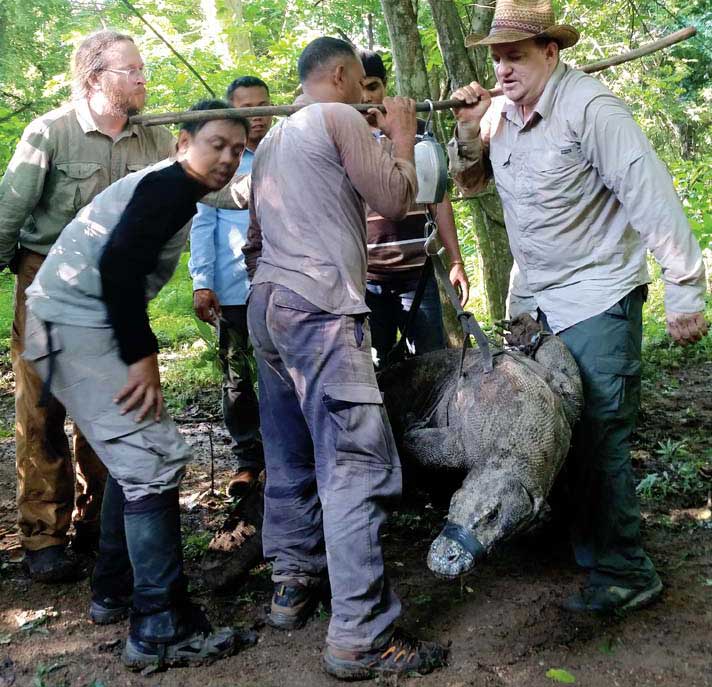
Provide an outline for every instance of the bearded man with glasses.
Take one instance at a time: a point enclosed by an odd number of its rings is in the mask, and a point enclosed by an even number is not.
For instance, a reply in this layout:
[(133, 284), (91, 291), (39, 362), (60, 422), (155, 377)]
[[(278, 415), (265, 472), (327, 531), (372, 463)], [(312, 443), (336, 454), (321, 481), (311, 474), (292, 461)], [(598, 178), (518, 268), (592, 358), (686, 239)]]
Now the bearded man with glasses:
[(141, 55), (130, 36), (107, 30), (88, 36), (76, 50), (73, 61), (74, 99), (69, 103), (37, 119), (28, 125), (0, 184), (0, 272), (7, 266), (16, 274), (15, 307), (11, 349), (16, 386), (16, 446), (18, 518), (21, 542), (32, 579), (44, 582), (60, 582), (78, 577), (79, 568), (75, 559), (67, 553), (68, 534), (74, 511), (74, 549), (85, 551), (96, 549), (106, 470), (75, 426), (73, 444), (76, 463), (76, 488), (70, 448), (64, 430), (65, 408), (50, 395), (39, 408), (43, 383), (31, 367), (21, 358), (25, 325), (25, 292), (62, 230), (95, 196), (117, 180), (174, 154), (175, 146), (171, 133), (163, 127), (146, 128), (128, 124), (128, 117), (141, 111), (145, 103), (147, 75)]

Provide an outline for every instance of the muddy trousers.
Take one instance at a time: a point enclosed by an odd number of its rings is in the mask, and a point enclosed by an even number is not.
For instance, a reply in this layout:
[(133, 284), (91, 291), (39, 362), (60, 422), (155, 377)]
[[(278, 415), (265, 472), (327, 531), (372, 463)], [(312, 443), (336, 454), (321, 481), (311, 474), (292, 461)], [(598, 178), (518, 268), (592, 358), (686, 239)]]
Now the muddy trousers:
[(238, 469), (249, 469), (259, 472), (264, 468), (264, 459), (259, 427), (259, 405), (254, 388), (255, 376), (252, 365), (253, 355), (247, 329), (247, 305), (222, 306), (218, 331), (220, 364), (223, 372), (222, 391), (222, 408), (224, 421), (233, 441), (232, 449), (237, 462)]
[(31, 365), (21, 357), (23, 353), (26, 317), (25, 306), (25, 292), (44, 260), (44, 256), (23, 249), (19, 256), (15, 293), (15, 310), (11, 343), (12, 362), (15, 379), (17, 494), (18, 515), (21, 543), (26, 550), (39, 550), (49, 546), (66, 544), (68, 531), (75, 509), (75, 528), (91, 532), (98, 529), (102, 495), (107, 471), (75, 424), (73, 428), (73, 446), (76, 463), (76, 484), (70, 448), (64, 429), (66, 410), (56, 398), (51, 397), (46, 408), (38, 408), (43, 382)]
[(589, 584), (596, 586), (619, 585), (629, 587), (645, 586), (655, 575), (654, 566), (642, 547), (640, 527), (641, 518), (635, 479), (630, 459), (630, 439), (634, 430), (640, 403), (641, 376), (642, 309), (648, 287), (637, 288), (606, 311), (573, 326), (559, 334), (578, 364), (583, 382), (584, 406), (582, 417), (572, 436), (572, 449), (567, 462), (568, 485), (572, 520), (572, 542), (577, 562), (589, 571)]
[(270, 283), (253, 286), (248, 307), (248, 325), (258, 364), (262, 437), (265, 450), (266, 474), (263, 542), (265, 557), (273, 559), (274, 582), (299, 580), (308, 584), (328, 571), (332, 594), (332, 615), (326, 643), (346, 650), (367, 650), (385, 642), (401, 609), (385, 575), (380, 534), (388, 513), (400, 498), (402, 485), (400, 464), (371, 361), (371, 339), (364, 316), (335, 315), (323, 311), (287, 288)]

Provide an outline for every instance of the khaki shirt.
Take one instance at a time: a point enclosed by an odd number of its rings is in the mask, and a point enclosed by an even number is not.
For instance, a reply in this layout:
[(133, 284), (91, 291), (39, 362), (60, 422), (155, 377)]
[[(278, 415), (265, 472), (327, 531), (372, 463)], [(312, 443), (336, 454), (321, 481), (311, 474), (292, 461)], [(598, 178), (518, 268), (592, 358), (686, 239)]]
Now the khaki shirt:
[(0, 185), (0, 266), (9, 263), (19, 245), (35, 252), (46, 255), (65, 226), (99, 193), (124, 176), (173, 155), (175, 148), (173, 136), (166, 128), (130, 125), (114, 140), (99, 131), (94, 123), (86, 100), (79, 100), (57, 109), (35, 120), (26, 128)]
[(634, 288), (649, 281), (646, 260), (646, 247), (662, 266), (667, 311), (688, 312), (703, 311), (706, 286), (701, 250), (691, 231), (670, 176), (626, 106), (597, 79), (560, 63), (553, 73), (530, 119), (524, 123), (519, 109), (505, 97), (495, 98), (482, 123), (480, 134), (462, 131), (448, 145), (452, 177), (466, 196), (482, 190), (493, 175), (503, 206), (506, 226), (514, 259), (509, 298), (510, 317), (541, 308), (556, 333), (606, 310)]
[(362, 115), (349, 105), (338, 103), (315, 103), (302, 95), (298, 101), (309, 105), (272, 127), (257, 149), (253, 164), (248, 239), (244, 251), (249, 275), (256, 268), (253, 284), (272, 282), (289, 288), (322, 310), (336, 314), (368, 313), (364, 298), (367, 261), (366, 202), (376, 212), (391, 219), (400, 219), (408, 212), (417, 194), (417, 178), (413, 163), (390, 155), (376, 140)]

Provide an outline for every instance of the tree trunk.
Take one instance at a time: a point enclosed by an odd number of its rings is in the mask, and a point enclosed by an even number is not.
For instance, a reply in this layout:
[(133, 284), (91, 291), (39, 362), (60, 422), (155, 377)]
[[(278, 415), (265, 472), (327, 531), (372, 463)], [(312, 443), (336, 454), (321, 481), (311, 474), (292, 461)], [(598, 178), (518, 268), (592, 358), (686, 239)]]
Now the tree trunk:
[(395, 67), (397, 90), (398, 94), (405, 95), (421, 101), (432, 97), (429, 84), (425, 60), (417, 24), (417, 20), (411, 0), (381, 0), (384, 15), (390, 39)]
[(222, 0), (227, 11), (226, 20), (222, 22), (224, 30), (228, 37), (229, 45), (232, 54), (237, 57), (253, 52), (249, 29), (245, 23), (243, 13), (243, 0)]
[[(494, 321), (504, 318), (512, 260), (502, 214), (501, 203), (494, 187), (491, 183), (487, 190), (470, 201), (470, 205), (483, 269), (483, 280), (490, 319)], [(470, 52), (465, 48), (462, 24), (455, 3), (450, 0), (429, 0), (438, 36), (438, 41), (453, 90), (474, 80), (489, 86), (492, 72), (487, 50), (478, 48)], [(484, 34), (488, 32), (492, 11), (489, 7), (490, 0), (484, 0), (475, 6), (472, 31)], [(491, 0), (492, 8), (495, 0)]]

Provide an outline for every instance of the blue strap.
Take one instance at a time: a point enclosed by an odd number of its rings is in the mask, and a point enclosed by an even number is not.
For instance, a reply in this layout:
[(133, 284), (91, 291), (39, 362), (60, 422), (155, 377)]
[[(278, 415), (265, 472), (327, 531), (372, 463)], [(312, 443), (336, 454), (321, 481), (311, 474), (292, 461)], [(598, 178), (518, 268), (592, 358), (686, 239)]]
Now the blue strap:
[(445, 526), (442, 531), (440, 536), (442, 536), (456, 542), (472, 555), (475, 560), (483, 556), (487, 552), (479, 540), (463, 527), (457, 524), (447, 521)]

